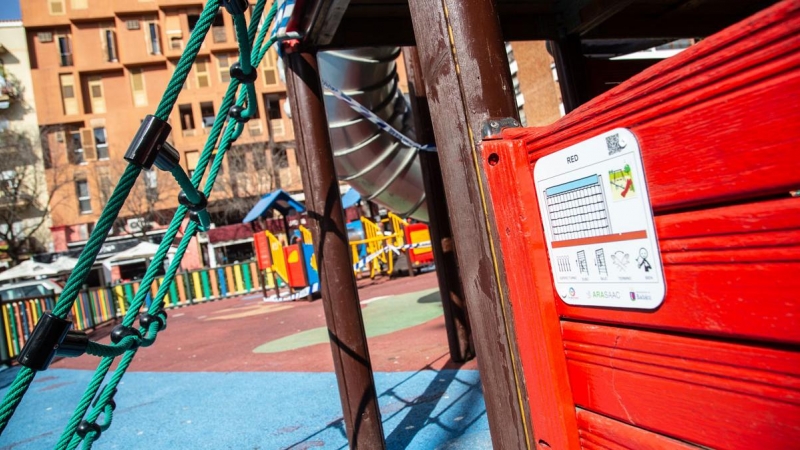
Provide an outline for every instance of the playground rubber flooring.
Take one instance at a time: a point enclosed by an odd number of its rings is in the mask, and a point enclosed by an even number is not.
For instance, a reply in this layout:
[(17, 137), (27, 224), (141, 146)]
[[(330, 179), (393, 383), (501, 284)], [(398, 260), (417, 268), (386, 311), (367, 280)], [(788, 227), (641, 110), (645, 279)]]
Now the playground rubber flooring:
[[(140, 350), (119, 388), (113, 426), (96, 442), (94, 449), (337, 449), (348, 448), (321, 302), (264, 303), (258, 294), (171, 310), (168, 327), (153, 347)], [(476, 362), (459, 365), (450, 362), (442, 313), (434, 272), (412, 278), (359, 280), (359, 289), (387, 445), (391, 449), (472, 449), (491, 448), (484, 403)], [(39, 374), (0, 440), (0, 449), (52, 449), (96, 366), (98, 358), (85, 356), (54, 362), (49, 370)], [(0, 372), (0, 391), (3, 395), (17, 369)], [(110, 327), (96, 331), (95, 339), (105, 343)]]

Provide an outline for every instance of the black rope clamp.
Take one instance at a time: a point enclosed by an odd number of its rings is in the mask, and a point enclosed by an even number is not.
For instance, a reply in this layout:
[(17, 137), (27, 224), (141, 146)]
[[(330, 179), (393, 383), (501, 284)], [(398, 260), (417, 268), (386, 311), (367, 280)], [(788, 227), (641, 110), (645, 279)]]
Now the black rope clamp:
[(229, 116), (237, 122), (242, 123), (246, 123), (252, 118), (248, 117), (243, 117), (242, 114), (246, 109), (242, 106), (238, 105), (234, 105), (229, 108), (228, 112)]
[(249, 6), (247, 0), (220, 0), (220, 4), (232, 15), (237, 15), (244, 14), (248, 7)]
[(131, 349), (138, 348), (141, 342), (142, 336), (139, 330), (136, 329), (136, 328), (124, 326), (123, 324), (119, 324), (113, 328), (110, 336), (113, 343), (117, 344), (125, 338), (129, 336), (135, 336), (139, 338), (139, 339)]
[(250, 73), (245, 74), (239, 62), (236, 62), (230, 66), (229, 72), (231, 77), (235, 78), (243, 84), (249, 84), (254, 83), (257, 78), (258, 74), (256, 69), (252, 67)]
[(101, 432), (101, 427), (97, 424), (86, 420), (82, 420), (76, 429), (76, 433), (81, 439), (85, 438), (88, 433), (94, 431), (95, 433), (94, 439), (100, 438)]
[[(111, 396), (108, 401), (107, 405), (111, 407), (112, 411), (116, 409), (116, 404), (114, 398), (117, 392), (117, 388), (114, 388), (112, 392)], [(98, 403), (102, 395), (105, 390), (106, 386), (105, 386), (99, 390), (99, 394), (95, 399), (92, 404), (93, 406), (97, 406)]]
[(184, 206), (191, 211), (195, 212), (199, 212), (207, 208), (208, 202), (207, 198), (203, 192), (198, 190), (197, 194), (200, 198), (200, 202), (196, 204), (191, 202), (183, 190), (182, 189), (178, 196), (178, 200), (180, 204)]
[(72, 322), (60, 318), (48, 312), (41, 317), (17, 358), (18, 362), (24, 366), (37, 371), (46, 370), (55, 356), (76, 357), (84, 354), (89, 342), (88, 336), (83, 331), (71, 331)]
[(154, 163), (163, 170), (169, 170), (177, 164), (179, 160), (179, 153), (170, 145), (165, 142), (171, 131), (171, 127), (167, 122), (152, 115), (147, 115), (141, 124), (129, 147), (123, 158), (130, 163), (147, 170), (151, 169)]
[(140, 326), (146, 330), (149, 330), (151, 325), (154, 323), (159, 323), (158, 331), (163, 331), (166, 327), (166, 323), (167, 315), (166, 310), (160, 309), (154, 314), (150, 314), (146, 312), (139, 315)]

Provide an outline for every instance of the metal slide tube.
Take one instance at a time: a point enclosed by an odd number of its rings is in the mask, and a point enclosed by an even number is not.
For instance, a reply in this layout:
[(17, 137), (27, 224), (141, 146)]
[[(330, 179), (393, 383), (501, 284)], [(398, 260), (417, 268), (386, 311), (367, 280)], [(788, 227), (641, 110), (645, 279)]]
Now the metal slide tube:
[[(418, 150), (408, 147), (366, 119), (341, 100), (326, 92), (324, 98), (337, 174), (340, 180), (346, 181), (364, 197), (381, 205), (403, 217), (411, 217), (425, 222), (429, 221)], [(401, 49), (394, 47), (372, 47), (358, 49), (322, 52), (318, 54), (320, 72), (324, 80), (343, 91), (395, 128), (413, 139), (413, 126), (408, 105), (397, 85), (396, 61)]]

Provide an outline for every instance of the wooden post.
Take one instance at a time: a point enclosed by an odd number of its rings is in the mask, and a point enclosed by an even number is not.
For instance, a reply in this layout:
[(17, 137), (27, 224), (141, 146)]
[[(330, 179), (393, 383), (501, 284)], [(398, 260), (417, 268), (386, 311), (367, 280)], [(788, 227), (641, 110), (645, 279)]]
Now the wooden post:
[(309, 218), (319, 265), (322, 297), (347, 434), (351, 449), (385, 449), (381, 419), (356, 284), (351, 264), (347, 234), (338, 183), (336, 176), (316, 57), (313, 53), (290, 50), (285, 57), (287, 85), (297, 143), (298, 155)]
[(580, 36), (570, 35), (557, 41), (550, 41), (549, 46), (552, 51), (558, 75), (558, 80), (565, 112), (570, 112), (591, 99), (589, 88), (586, 60), (582, 52)]
[[(455, 362), (464, 362), (474, 358), (475, 354), (461, 279), (459, 275), (457, 258), (454, 246), (449, 213), (439, 160), (435, 152), (420, 152), (419, 156), (422, 170), (429, 216), (429, 225), (438, 281), (443, 309), (451, 359)], [(414, 119), (415, 133), (418, 142), (427, 144), (435, 141), (429, 106), (427, 101), (425, 84), (420, 66), (418, 53), (416, 47), (408, 47), (403, 50), (409, 89), (409, 96)]]
[(523, 385), (505, 287), (501, 280), (504, 270), (496, 252), (497, 240), (488, 211), (491, 207), (479, 170), (478, 147), (481, 143), (482, 124), (490, 118), (518, 117), (512, 81), (494, 0), (410, 0), (409, 5), (431, 113), (448, 205), (453, 217), (451, 223), (464, 291), (483, 387), (493, 446), (499, 449), (520, 449), (532, 446)]

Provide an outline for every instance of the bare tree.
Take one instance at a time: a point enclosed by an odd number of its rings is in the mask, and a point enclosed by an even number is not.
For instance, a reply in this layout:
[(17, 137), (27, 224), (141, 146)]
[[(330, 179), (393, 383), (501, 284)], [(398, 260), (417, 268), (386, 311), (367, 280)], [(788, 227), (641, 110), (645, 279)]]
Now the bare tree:
[(17, 130), (7, 129), (0, 132), (0, 240), (4, 241), (6, 247), (5, 252), (15, 266), (26, 255), (37, 252), (46, 251), (40, 235), (48, 223), (54, 194), (67, 183), (67, 179), (59, 179), (61, 172), (54, 169), (49, 176), (45, 174), (44, 163), (35, 148), (35, 143), (40, 142), (40, 136), (32, 135)]
[(213, 209), (227, 218), (233, 220), (240, 220), (253, 206), (260, 197), (272, 191), (281, 187), (281, 171), (288, 166), (286, 150), (293, 146), (293, 142), (272, 143), (266, 142), (255, 142), (242, 144), (231, 147), (226, 155), (227, 165), (227, 170), (220, 174), (215, 183), (214, 194), (211, 199)]
[[(170, 221), (175, 211), (179, 189), (177, 184), (169, 173), (159, 171), (155, 168), (150, 171), (143, 171), (136, 182), (121, 210), (115, 225), (116, 232), (121, 235), (127, 235), (143, 241), (148, 241), (148, 232), (161, 228)], [(109, 199), (117, 183), (127, 166), (127, 162), (121, 160), (111, 161), (106, 165), (96, 167), (97, 180), (101, 200), (104, 206)]]

